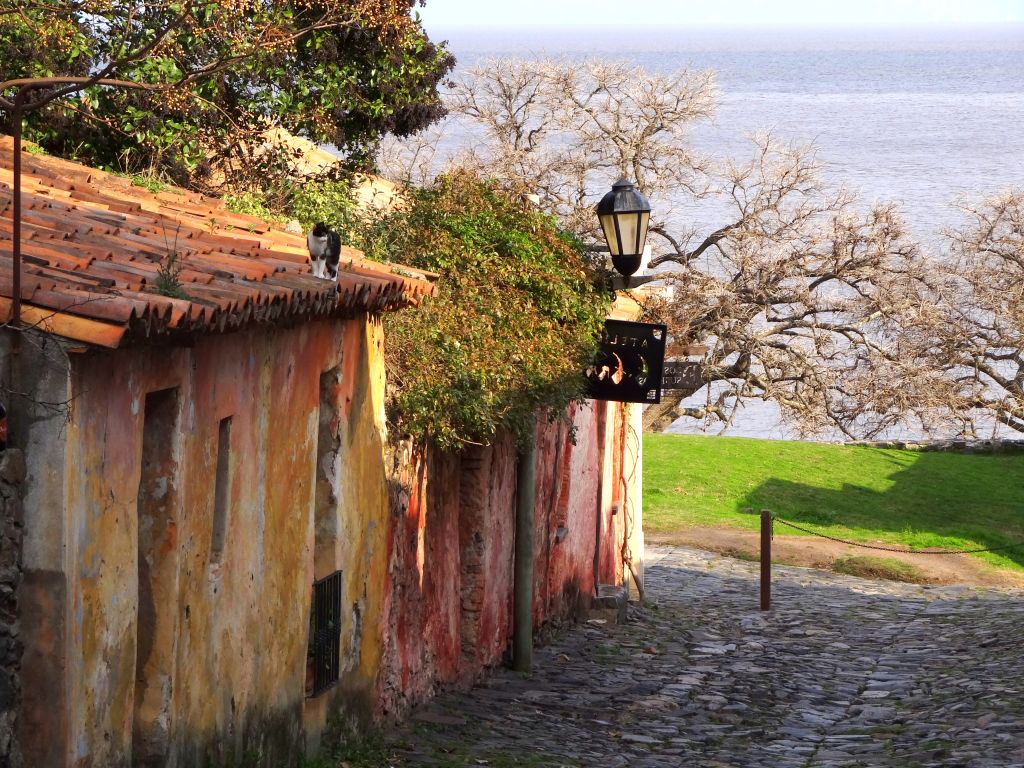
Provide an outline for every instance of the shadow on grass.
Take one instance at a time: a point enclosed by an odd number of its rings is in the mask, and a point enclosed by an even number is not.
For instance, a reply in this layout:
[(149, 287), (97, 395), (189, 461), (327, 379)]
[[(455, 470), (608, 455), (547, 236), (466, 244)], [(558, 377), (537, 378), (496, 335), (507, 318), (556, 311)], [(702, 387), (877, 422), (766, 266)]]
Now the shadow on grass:
[[(889, 477), (893, 484), (883, 492), (847, 483), (839, 489), (817, 487), (809, 477), (807, 483), (775, 478), (766, 480), (740, 502), (739, 508), (770, 509), (780, 518), (814, 528), (830, 535), (849, 538), (848, 529), (860, 529), (854, 538), (891, 538), (885, 534), (896, 534), (913, 548), (999, 548), (1019, 544), (1017, 548), (997, 554), (1024, 568), (1024, 455), (1019, 453), (978, 455), (932, 452), (912, 453), (900, 452), (890, 458), (896, 469)], [(776, 533), (797, 533), (779, 525)]]

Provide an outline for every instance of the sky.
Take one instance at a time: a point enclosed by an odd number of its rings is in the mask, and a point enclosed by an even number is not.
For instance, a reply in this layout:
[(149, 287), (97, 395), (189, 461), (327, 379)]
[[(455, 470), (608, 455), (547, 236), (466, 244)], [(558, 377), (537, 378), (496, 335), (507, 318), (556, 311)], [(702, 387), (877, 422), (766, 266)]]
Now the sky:
[(622, 25), (631, 27), (708, 25), (763, 26), (916, 26), (960, 24), (967, 25), (1024, 23), (1024, 0), (790, 0), (643, 0), (639, 2), (627, 0), (513, 0), (507, 3), (488, 0), (427, 0), (426, 7), (418, 8), (427, 29), (464, 26), (525, 26)]

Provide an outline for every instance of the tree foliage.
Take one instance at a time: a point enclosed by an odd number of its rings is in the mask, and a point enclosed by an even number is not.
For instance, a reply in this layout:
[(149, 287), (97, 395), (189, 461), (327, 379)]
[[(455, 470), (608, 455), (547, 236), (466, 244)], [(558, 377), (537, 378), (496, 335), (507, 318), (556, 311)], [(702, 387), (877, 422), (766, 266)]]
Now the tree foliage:
[(431, 43), (412, 11), (416, 0), (342, 0), (275, 2), (244, 0), (237, 2), (164, 0), (146, 4), (93, 0), (0, 2), (0, 80), (23, 77), (70, 76), (117, 78), (160, 86), (154, 92), (92, 87), (80, 93), (58, 88), (33, 94), (25, 134), (52, 153), (131, 173), (155, 172), (181, 184), (198, 186), (219, 180), (218, 168), (247, 170), (250, 181), (281, 173), (289, 158), (262, 151), (262, 133), (275, 125), (316, 142), (334, 144), (354, 161), (365, 161), (383, 134), (409, 135), (443, 114), (436, 88), (455, 62), (443, 47)]
[(419, 307), (387, 316), (386, 325), (391, 418), (402, 432), (430, 438), (443, 447), (489, 442), (499, 430), (508, 429), (521, 441), (530, 439), (537, 412), (557, 414), (582, 393), (584, 367), (592, 360), (609, 297), (587, 265), (576, 240), (556, 227), (553, 220), (492, 182), (485, 182), (464, 171), (442, 176), (431, 187), (409, 190), (407, 206), (369, 223), (361, 238), (370, 254), (438, 273), (438, 295)]

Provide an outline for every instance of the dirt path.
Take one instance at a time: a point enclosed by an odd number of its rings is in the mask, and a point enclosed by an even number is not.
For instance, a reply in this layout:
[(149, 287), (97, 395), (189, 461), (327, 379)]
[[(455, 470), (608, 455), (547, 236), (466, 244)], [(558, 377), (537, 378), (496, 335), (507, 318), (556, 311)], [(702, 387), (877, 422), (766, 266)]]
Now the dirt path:
[[(773, 562), (808, 567), (829, 569), (837, 558), (862, 555), (872, 555), (895, 559), (912, 565), (924, 574), (929, 584), (968, 584), (986, 586), (1024, 587), (1024, 574), (995, 567), (969, 555), (939, 555), (905, 554), (866, 550), (811, 536), (791, 536), (775, 534), (773, 541)], [(757, 560), (759, 556), (759, 533), (743, 530), (703, 527), (694, 527), (671, 534), (646, 534), (646, 540), (652, 544), (688, 545), (745, 560)]]

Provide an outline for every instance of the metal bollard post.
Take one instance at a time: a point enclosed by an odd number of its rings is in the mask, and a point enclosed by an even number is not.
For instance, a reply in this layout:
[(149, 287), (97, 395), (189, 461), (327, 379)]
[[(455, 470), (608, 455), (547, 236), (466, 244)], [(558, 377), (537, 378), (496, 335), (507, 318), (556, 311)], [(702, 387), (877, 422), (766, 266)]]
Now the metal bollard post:
[(770, 610), (771, 594), (771, 554), (772, 532), (772, 512), (766, 509), (761, 511), (761, 526), (760, 569), (760, 610), (765, 611)]

